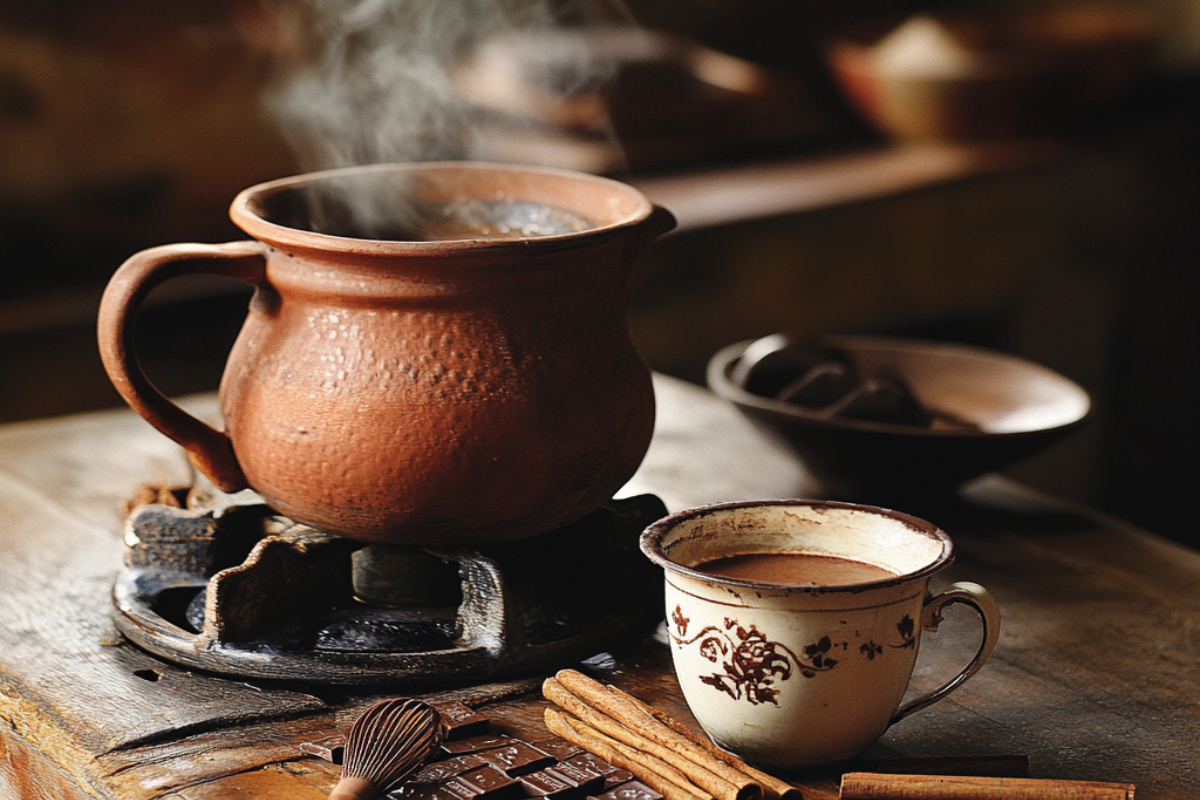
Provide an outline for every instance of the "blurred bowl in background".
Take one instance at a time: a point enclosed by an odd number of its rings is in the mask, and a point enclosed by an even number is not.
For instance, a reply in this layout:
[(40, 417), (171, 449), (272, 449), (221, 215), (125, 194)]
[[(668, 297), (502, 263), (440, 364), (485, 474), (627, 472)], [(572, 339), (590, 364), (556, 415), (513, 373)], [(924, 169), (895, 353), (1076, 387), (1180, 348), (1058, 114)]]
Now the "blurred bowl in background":
[(1156, 39), (1149, 17), (1139, 10), (1090, 6), (1021, 9), (1000, 17), (950, 18), (917, 15), (896, 26), (844, 35), (830, 44), (827, 57), (832, 76), (851, 106), (880, 132), (897, 139), (948, 141), (976, 141), (1045, 133), (1070, 124), (1083, 113), (1095, 111), (1119, 99), (1147, 70)]
[(1128, 92), (1149, 69), (1159, 37), (1150, 14), (1143, 9), (1088, 5), (1028, 8), (1010, 18), (1007, 25), (1010, 39), (1026, 49), (1047, 53), (1053, 60), (1060, 78), (1059, 98), (1067, 107), (1082, 111), (1098, 109), (1118, 100)]
[(900, 494), (937, 494), (949, 491), (962, 482), (1031, 457), (1084, 424), (1092, 406), (1087, 391), (1058, 373), (1025, 359), (972, 346), (881, 336), (826, 336), (814, 341), (777, 334), (724, 347), (709, 362), (707, 381), (713, 392), (736, 405), (752, 422), (784, 438), (820, 480), (851, 498), (887, 499)]

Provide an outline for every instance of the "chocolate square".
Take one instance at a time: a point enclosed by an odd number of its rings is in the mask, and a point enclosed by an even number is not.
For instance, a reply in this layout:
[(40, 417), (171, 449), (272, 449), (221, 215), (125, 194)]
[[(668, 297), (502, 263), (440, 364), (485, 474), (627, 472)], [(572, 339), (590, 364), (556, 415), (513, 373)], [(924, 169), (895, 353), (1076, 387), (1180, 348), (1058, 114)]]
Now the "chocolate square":
[(520, 778), (520, 782), (527, 796), (548, 798), (552, 800), (561, 800), (565, 798), (574, 797), (581, 794), (579, 786), (554, 773), (552, 769), (548, 769), (529, 774)]
[(560, 762), (570, 757), (579, 753), (584, 752), (584, 748), (560, 738), (549, 739), (530, 742), (532, 746), (550, 755)]
[(465, 754), (463, 755), (426, 765), (410, 779), (410, 783), (419, 783), (426, 784), (443, 782), (462, 773), (487, 765), (485, 761), (475, 754)]
[(585, 751), (568, 758), (563, 762), (593, 775), (606, 776), (616, 771), (617, 768), (605, 760), (590, 752)]
[(458, 755), (466, 753), (480, 752), (486, 750), (505, 746), (516, 740), (511, 737), (501, 735), (485, 734), (457, 740), (445, 741), (441, 744), (441, 749), (451, 755)]
[(603, 776), (604, 782), (603, 791), (610, 790), (635, 778), (632, 772), (617, 767), (613, 772)]
[(461, 800), (459, 796), (447, 790), (443, 785), (432, 783), (417, 785), (407, 783), (387, 794), (387, 800)]
[(608, 777), (587, 772), (567, 763), (560, 763), (543, 770), (574, 784), (583, 791), (589, 793), (597, 791), (602, 791), (611, 787), (605, 786)]
[(594, 795), (595, 800), (663, 800), (663, 796), (638, 780), (631, 780), (598, 795)]
[(506, 800), (523, 796), (521, 784), (494, 766), (486, 765), (459, 775), (442, 784), (449, 790), (458, 794), (460, 789), (475, 793), (472, 795), (464, 793), (460, 796), (465, 800), (475, 797), (479, 800)]
[(556, 763), (554, 758), (523, 741), (511, 738), (504, 746), (479, 752), (479, 757), (501, 769), (510, 777), (519, 777)]
[(461, 702), (433, 703), (433, 707), (439, 714), (448, 739), (458, 739), (487, 733), (490, 722), (487, 718), (479, 714)]

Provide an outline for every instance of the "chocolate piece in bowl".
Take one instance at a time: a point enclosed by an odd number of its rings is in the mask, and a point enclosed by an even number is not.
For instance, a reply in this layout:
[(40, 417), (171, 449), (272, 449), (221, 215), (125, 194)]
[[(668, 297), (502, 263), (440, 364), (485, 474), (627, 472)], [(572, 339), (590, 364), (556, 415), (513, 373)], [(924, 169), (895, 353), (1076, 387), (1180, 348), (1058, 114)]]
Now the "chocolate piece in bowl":
[(859, 379), (849, 364), (839, 361), (822, 361), (803, 372), (774, 395), (779, 400), (808, 408), (819, 409), (832, 405), (842, 399), (859, 385)]
[(919, 405), (903, 381), (895, 378), (879, 377), (864, 380), (830, 409), (831, 415), (860, 420), (926, 427), (932, 423), (932, 415)]
[[(841, 367), (841, 372), (853, 375), (853, 369), (843, 354), (835, 349), (821, 346), (785, 333), (779, 333), (764, 337), (749, 344), (737, 363), (731, 367), (730, 379), (749, 392), (766, 397), (775, 397), (785, 390), (792, 394), (801, 393), (802, 387), (793, 386), (798, 379), (802, 379), (811, 371), (818, 367)], [(852, 382), (846, 385), (846, 391), (852, 386)], [(839, 383), (846, 384), (844, 376)]]
[[(782, 349), (810, 352), (796, 336), (777, 334), (757, 340), (737, 343), (722, 349), (710, 360), (706, 382), (715, 393), (736, 405), (751, 421), (786, 440), (831, 495), (850, 500), (861, 498), (875, 504), (911, 501), (914, 496), (938, 496), (953, 490), (958, 484), (993, 470), (1000, 470), (1037, 453), (1082, 426), (1090, 413), (1090, 397), (1081, 386), (1045, 367), (1017, 356), (967, 345), (884, 336), (824, 336), (815, 341), (818, 349), (839, 351), (863, 383), (848, 397), (819, 410), (752, 391), (784, 378), (775, 368), (783, 364), (804, 368), (800, 356), (770, 355)], [(756, 384), (750, 379), (761, 364), (770, 378)]]

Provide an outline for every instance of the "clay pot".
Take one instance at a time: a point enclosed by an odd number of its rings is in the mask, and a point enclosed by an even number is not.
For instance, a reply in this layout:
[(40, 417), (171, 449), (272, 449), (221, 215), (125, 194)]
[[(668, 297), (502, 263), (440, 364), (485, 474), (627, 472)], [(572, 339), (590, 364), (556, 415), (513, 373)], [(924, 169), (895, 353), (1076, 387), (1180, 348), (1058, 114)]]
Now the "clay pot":
[[(629, 186), (594, 176), (554, 170), (472, 163), (383, 164), (302, 175), (255, 186), (240, 193), (231, 206), (232, 220), (256, 240), (218, 245), (170, 244), (133, 255), (115, 274), (104, 295), (99, 318), (100, 350), (111, 379), (129, 404), (166, 435), (183, 445), (196, 466), (225, 492), (251, 487), (274, 509), (301, 523), (365, 542), (438, 545), (516, 540), (554, 529), (599, 508), (635, 472), (650, 442), (655, 411), (650, 372), (629, 337), (627, 277), (635, 257), (675, 220)], [(256, 286), (246, 321), (229, 357), (220, 390), (223, 433), (190, 416), (156, 390), (141, 371), (132, 348), (132, 320), (148, 291), (174, 276), (193, 273), (233, 276)], [(351, 200), (381, 200), (372, 217), (355, 222)]]

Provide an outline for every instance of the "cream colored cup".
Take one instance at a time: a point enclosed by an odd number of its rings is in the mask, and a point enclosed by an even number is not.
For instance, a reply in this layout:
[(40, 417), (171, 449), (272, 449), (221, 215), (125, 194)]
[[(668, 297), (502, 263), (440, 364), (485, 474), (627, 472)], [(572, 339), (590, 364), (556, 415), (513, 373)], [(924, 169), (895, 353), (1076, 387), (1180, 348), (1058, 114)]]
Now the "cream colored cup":
[[(999, 635), (1001, 615), (988, 590), (973, 583), (957, 583), (931, 595), (928, 579), (953, 561), (950, 537), (932, 524), (895, 511), (844, 503), (796, 500), (728, 503), (683, 511), (660, 520), (642, 533), (641, 549), (665, 570), (667, 625), (677, 677), (691, 711), (714, 742), (755, 764), (783, 769), (844, 760), (860, 754), (892, 724), (946, 696), (974, 674), (992, 653)], [(898, 573), (896, 578), (839, 586), (777, 584), (713, 576), (694, 567), (720, 557), (759, 552), (785, 552), (837, 556), (871, 564)], [(982, 641), (970, 664), (939, 688), (900, 705), (913, 670), (922, 631), (936, 631), (946, 605), (964, 603), (979, 612), (983, 628)]]

